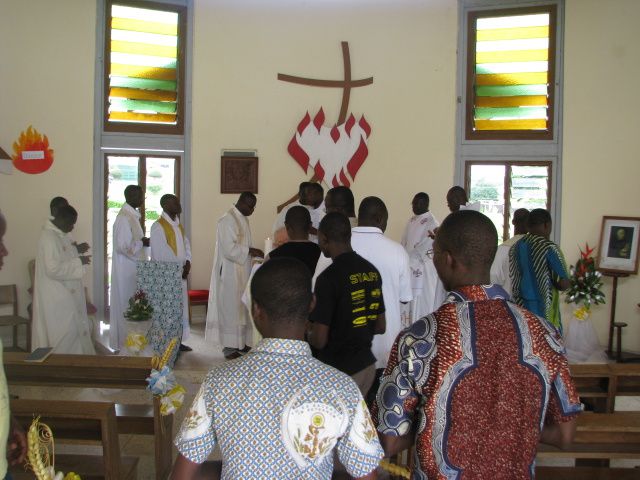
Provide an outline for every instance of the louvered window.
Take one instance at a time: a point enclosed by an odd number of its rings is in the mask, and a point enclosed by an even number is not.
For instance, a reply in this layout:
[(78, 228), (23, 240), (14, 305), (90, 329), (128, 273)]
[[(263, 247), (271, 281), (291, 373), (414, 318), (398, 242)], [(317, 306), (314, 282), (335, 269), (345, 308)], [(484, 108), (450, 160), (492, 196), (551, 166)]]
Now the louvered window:
[(140, 8), (113, 2), (107, 5), (107, 36), (106, 40), (107, 62), (105, 84), (105, 130), (132, 132), (170, 133), (181, 134), (183, 130), (183, 108), (184, 32), (182, 26), (184, 13), (183, 8), (169, 5), (150, 8)]
[(466, 139), (553, 139), (555, 23), (555, 5), (530, 9), (495, 10), (470, 12), (468, 19), (468, 52), (466, 134)]

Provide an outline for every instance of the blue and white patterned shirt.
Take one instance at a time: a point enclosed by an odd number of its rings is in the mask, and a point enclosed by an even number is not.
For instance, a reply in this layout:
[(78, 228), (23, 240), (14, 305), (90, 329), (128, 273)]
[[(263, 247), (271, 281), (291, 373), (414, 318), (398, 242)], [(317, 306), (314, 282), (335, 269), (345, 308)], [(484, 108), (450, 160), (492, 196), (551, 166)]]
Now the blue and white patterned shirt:
[(250, 353), (239, 359), (214, 367), (206, 377), (174, 441), (181, 454), (192, 462), (203, 463), (218, 442), (221, 450), (223, 462), (222, 479), (330, 479), (333, 471), (333, 451), (337, 449), (338, 457), (350, 475), (357, 477), (365, 476), (376, 468), (383, 453), (367, 408), (357, 387), (351, 378), (313, 358), (308, 344), (302, 341), (268, 338), (262, 340)]

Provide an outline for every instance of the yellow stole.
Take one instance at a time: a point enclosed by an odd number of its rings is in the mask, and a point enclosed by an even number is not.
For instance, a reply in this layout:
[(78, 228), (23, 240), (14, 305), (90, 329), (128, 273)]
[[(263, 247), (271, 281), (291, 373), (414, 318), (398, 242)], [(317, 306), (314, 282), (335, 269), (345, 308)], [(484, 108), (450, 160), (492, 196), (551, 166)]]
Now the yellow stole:
[[(173, 253), (177, 256), (177, 248), (175, 232), (172, 225), (163, 217), (161, 216), (158, 222), (161, 226), (163, 228), (168, 246), (172, 249)], [(184, 230), (181, 224), (178, 224), (178, 227), (184, 239)]]

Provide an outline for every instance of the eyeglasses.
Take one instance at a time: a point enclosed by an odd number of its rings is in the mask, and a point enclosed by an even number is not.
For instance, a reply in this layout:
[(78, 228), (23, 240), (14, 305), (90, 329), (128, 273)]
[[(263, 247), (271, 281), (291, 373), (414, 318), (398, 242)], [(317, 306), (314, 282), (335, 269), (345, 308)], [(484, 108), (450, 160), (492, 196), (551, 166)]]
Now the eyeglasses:
[(430, 259), (433, 259), (434, 257), (434, 251), (433, 249), (429, 249), (426, 253), (426, 257)]

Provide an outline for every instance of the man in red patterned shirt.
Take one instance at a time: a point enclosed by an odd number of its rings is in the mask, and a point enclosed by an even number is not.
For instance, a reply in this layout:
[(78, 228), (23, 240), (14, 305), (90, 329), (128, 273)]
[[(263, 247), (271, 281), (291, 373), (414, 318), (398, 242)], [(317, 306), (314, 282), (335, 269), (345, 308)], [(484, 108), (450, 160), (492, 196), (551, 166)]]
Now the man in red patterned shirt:
[(582, 407), (571, 378), (561, 339), (546, 321), (511, 302), (505, 291), (499, 285), (489, 285), (489, 273), (497, 245), (497, 233), (490, 219), (478, 212), (465, 210), (450, 214), (438, 230), (434, 244), (434, 262), (439, 275), (449, 293), (445, 302), (436, 312), (420, 319), (398, 336), (391, 353), (372, 412), (387, 456), (415, 444), (417, 457), (412, 479), (528, 479), (534, 476), (536, 448), (539, 441), (562, 447), (571, 443), (575, 430), (575, 420)]

